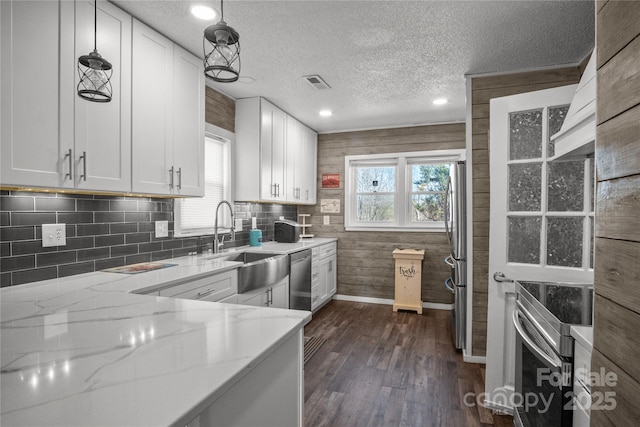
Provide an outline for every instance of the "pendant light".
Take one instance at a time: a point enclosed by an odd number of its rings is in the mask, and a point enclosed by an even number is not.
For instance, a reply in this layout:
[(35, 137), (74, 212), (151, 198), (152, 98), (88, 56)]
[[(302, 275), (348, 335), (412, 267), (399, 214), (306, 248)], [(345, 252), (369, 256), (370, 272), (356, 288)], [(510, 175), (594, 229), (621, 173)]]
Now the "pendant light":
[(112, 65), (97, 52), (97, 0), (94, 0), (94, 50), (87, 55), (79, 56), (77, 69), (80, 80), (77, 87), (77, 92), (80, 97), (89, 101), (106, 103), (111, 101), (112, 97), (112, 86), (110, 80), (113, 72)]
[(204, 32), (203, 42), (204, 58), (205, 76), (217, 82), (221, 82), (226, 83), (238, 81), (240, 70), (240, 55), (239, 33), (232, 28), (228, 26), (224, 19), (223, 0), (221, 0), (221, 19), (217, 24), (207, 27)]

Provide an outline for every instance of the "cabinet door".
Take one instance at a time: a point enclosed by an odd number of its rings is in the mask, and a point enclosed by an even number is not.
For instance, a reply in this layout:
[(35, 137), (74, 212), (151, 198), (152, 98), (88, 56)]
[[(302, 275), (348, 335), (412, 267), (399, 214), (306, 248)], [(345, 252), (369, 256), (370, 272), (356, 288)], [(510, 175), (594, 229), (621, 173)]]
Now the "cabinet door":
[(289, 281), (288, 277), (277, 284), (271, 288), (271, 307), (289, 309)]
[[(64, 181), (65, 174), (69, 172), (68, 165), (60, 155), (60, 127), (59, 122), (60, 110), (59, 95), (60, 73), (68, 64), (61, 64), (59, 32), (59, 25), (64, 8), (73, 7), (65, 2), (51, 1), (0, 1), (0, 53), (1, 151), (1, 184), (6, 185), (60, 187), (73, 184), (71, 180)], [(64, 144), (72, 144), (71, 140)]]
[[(109, 3), (104, 1), (97, 4), (97, 51), (114, 66), (111, 80), (113, 94), (111, 102), (107, 103), (90, 102), (77, 96), (75, 88), (79, 81), (75, 62), (68, 64), (74, 74), (71, 78), (75, 82), (71, 92), (74, 100), (74, 141), (75, 185), (78, 189), (131, 192), (131, 16)], [(82, 0), (75, 3), (75, 58), (90, 53), (94, 47), (94, 2)]]
[(308, 127), (304, 127), (303, 132), (303, 153), (301, 157), (301, 188), (300, 202), (307, 204), (316, 204), (317, 178), (317, 133)]
[(238, 294), (235, 294), (220, 300), (217, 302), (223, 303), (234, 304), (238, 304)]
[(266, 289), (261, 289), (256, 291), (248, 293), (240, 294), (238, 296), (238, 304), (242, 305), (259, 306), (267, 306), (267, 293)]
[(171, 88), (173, 81), (173, 43), (147, 26), (133, 19), (132, 86), (132, 191), (141, 193), (162, 194), (171, 194), (176, 179), (173, 167), (173, 92)]
[(330, 298), (336, 293), (337, 287), (337, 268), (336, 270), (337, 259), (335, 255), (327, 259), (326, 268), (327, 273), (326, 278), (326, 284), (327, 292), (326, 297)]
[(304, 161), (303, 157), (304, 153), (303, 146), (303, 125), (291, 116), (287, 116), (286, 121), (287, 126), (286, 139), (286, 201), (294, 203), (300, 202), (301, 193), (304, 191), (301, 185), (301, 177), (303, 174)]
[(261, 195), (263, 200), (284, 200), (286, 196), (286, 190), (284, 180), (285, 146), (286, 120), (286, 114), (262, 98), (261, 105)]
[(175, 194), (186, 196), (204, 196), (204, 95), (205, 91), (204, 74), (202, 61), (178, 46), (174, 46), (173, 90), (174, 110), (173, 137), (173, 165), (175, 169)]

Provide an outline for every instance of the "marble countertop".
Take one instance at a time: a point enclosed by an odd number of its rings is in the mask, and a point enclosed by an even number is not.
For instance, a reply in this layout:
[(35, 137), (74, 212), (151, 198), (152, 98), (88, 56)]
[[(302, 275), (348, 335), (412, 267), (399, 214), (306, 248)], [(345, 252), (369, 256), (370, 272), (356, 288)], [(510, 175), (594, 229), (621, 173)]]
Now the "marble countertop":
[[(113, 425), (185, 425), (271, 352), (311, 320), (311, 312), (265, 308), (138, 295), (133, 292), (237, 268), (241, 264), (214, 259), (210, 255), (164, 260), (177, 266), (132, 275), (101, 272), (90, 273), (1, 289), (0, 295), (1, 329), (1, 418), (3, 425)], [(265, 243), (261, 250), (288, 253), (329, 242), (336, 239), (315, 239), (292, 244)]]
[(592, 351), (593, 343), (593, 326), (588, 326), (572, 325), (570, 329), (571, 336), (587, 350), (590, 352)]

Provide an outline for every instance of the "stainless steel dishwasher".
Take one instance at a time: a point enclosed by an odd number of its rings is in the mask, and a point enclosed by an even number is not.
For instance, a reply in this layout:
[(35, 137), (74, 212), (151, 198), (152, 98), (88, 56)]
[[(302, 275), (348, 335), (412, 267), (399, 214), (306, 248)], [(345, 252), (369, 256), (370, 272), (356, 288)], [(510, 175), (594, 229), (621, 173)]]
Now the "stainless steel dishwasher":
[(302, 251), (296, 252), (289, 255), (290, 267), (290, 274), (289, 278), (290, 282), (290, 309), (295, 309), (311, 311), (311, 272), (312, 268), (311, 264), (312, 256), (312, 252), (310, 248)]

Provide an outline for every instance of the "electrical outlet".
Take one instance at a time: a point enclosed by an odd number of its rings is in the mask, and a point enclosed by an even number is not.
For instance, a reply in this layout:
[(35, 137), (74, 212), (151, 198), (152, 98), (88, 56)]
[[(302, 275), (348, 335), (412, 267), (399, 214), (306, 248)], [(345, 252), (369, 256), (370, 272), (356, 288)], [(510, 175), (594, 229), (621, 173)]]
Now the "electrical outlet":
[(243, 224), (242, 219), (235, 219), (234, 231), (237, 232), (242, 231), (243, 229)]
[(251, 220), (251, 227), (252, 229), (256, 229), (257, 227), (257, 219), (256, 217), (252, 217)]
[(156, 221), (155, 224), (155, 234), (156, 238), (167, 237), (168, 237), (168, 221)]
[(42, 224), (42, 247), (66, 246), (66, 229), (65, 224)]
[(284, 220), (285, 219), (284, 216), (279, 216), (279, 220)]
[(323, 225), (330, 225), (330, 216), (326, 215), (324, 215), (323, 218)]

